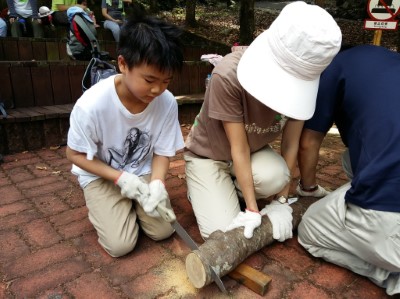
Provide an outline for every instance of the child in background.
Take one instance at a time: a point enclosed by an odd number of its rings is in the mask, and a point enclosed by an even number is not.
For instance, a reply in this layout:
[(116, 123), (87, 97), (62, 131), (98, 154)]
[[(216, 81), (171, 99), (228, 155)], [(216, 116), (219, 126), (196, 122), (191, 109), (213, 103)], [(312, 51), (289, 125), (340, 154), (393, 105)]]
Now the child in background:
[(0, 37), (6, 37), (7, 35), (7, 25), (6, 20), (8, 9), (6, 8), (2, 10), (1, 9), (0, 16)]
[(119, 42), (120, 28), (124, 23), (125, 14), (124, 9), (124, 3), (132, 3), (132, 0), (102, 0), (101, 5), (102, 10), (102, 14), (105, 20), (104, 23), (104, 28), (109, 29), (112, 33), (114, 38), (117, 43)]
[(83, 8), (84, 12), (85, 12), (89, 15), (92, 20), (95, 27), (96, 28), (100, 27), (101, 26), (97, 24), (95, 14), (94, 16), (94, 12), (89, 9), (87, 4), (87, 0), (77, 0), (77, 4), (78, 4), (85, 8)]
[(50, 28), (50, 30), (55, 31), (55, 27), (52, 21), (53, 17), (52, 18), (53, 11), (52, 11), (46, 6), (41, 6), (39, 9), (38, 15), (44, 28)]
[(9, 19), (12, 37), (18, 37), (27, 36), (31, 34), (36, 38), (44, 38), (44, 33), (41, 21), (38, 15), (38, 11), (37, 0), (7, 0), (7, 3), (9, 11)]
[(69, 22), (67, 14), (67, 10), (72, 7), (76, 5), (76, 0), (52, 0), (52, 5), (51, 10), (54, 11), (53, 15), (53, 23), (56, 25), (69, 27)]

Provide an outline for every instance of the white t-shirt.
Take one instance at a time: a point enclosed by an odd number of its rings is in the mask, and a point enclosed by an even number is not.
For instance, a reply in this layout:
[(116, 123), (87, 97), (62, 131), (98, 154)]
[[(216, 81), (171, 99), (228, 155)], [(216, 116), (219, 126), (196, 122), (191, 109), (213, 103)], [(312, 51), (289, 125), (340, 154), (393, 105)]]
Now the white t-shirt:
[(27, 18), (32, 16), (32, 10), (30, 1), (14, 1), (14, 5), (16, 13), (24, 18)]
[[(116, 169), (123, 170), (141, 176), (151, 173), (151, 168), (153, 153), (158, 155), (172, 157), (176, 152), (184, 147), (183, 138), (178, 119), (178, 107), (175, 97), (167, 90), (149, 104), (143, 112), (136, 114), (130, 113), (121, 102), (117, 94), (114, 82), (115, 76), (111, 76), (95, 85), (85, 92), (76, 103), (71, 113), (67, 144), (72, 149), (79, 152), (86, 153), (87, 160), (91, 160), (96, 157)], [(82, 188), (99, 177), (81, 169), (73, 164), (72, 173), (76, 175)]]

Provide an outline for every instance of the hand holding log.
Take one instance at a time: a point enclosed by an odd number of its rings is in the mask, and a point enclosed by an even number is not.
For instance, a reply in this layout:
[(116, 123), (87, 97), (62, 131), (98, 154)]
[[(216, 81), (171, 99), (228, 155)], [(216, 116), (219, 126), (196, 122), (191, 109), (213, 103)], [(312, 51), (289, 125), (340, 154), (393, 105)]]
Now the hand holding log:
[(293, 228), (292, 221), (293, 223), (292, 209), (288, 203), (282, 203), (278, 201), (274, 200), (269, 204), (267, 205), (259, 213), (264, 216), (267, 215), (272, 225), (273, 237), (276, 240), (282, 242), (287, 239), (292, 238), (293, 234)]

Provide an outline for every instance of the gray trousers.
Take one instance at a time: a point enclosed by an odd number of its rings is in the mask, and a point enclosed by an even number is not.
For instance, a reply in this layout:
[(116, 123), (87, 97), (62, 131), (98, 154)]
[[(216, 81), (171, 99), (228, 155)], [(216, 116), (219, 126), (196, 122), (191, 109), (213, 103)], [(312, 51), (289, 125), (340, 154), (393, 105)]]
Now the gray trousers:
[[(344, 199), (345, 193), (351, 187), (349, 182), (310, 206), (304, 215), (298, 227), (298, 241), (313, 256), (322, 258), (327, 261), (351, 270), (356, 273), (367, 277), (376, 284), (386, 289), (387, 294), (391, 295), (400, 293), (400, 213), (388, 212), (363, 209), (355, 205), (347, 203)], [(348, 159), (344, 156), (344, 167), (349, 166)]]
[(111, 31), (114, 38), (117, 43), (119, 42), (120, 30), (120, 25), (117, 23), (109, 20), (105, 20), (107, 21), (104, 21), (104, 27), (105, 29), (109, 29)]

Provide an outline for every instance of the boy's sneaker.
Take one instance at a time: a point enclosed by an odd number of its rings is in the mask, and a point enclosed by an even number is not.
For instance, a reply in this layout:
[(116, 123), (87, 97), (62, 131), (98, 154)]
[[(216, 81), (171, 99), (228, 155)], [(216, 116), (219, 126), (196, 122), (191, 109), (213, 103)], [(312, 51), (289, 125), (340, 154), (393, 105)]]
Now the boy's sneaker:
[(315, 190), (311, 191), (306, 191), (302, 190), (301, 186), (297, 184), (296, 191), (299, 196), (308, 197), (312, 197), (321, 198), (329, 194), (330, 192), (326, 190), (322, 187), (319, 185), (317, 185), (317, 187)]

